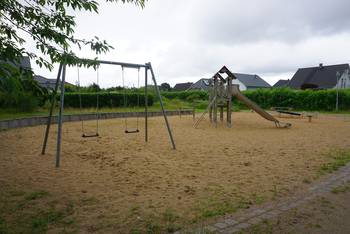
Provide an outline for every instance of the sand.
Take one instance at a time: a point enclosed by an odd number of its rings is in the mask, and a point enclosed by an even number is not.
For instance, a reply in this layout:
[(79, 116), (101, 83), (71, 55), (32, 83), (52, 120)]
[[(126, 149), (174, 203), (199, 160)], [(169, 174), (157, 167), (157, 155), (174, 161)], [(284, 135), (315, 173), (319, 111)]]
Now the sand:
[[(329, 153), (335, 150), (350, 148), (350, 125), (342, 117), (321, 115), (310, 123), (305, 119), (283, 119), (284, 123), (290, 121), (293, 125), (291, 129), (276, 129), (273, 124), (254, 113), (233, 113), (233, 125), (231, 129), (220, 123), (217, 129), (210, 125), (207, 119), (200, 124), (198, 129), (194, 129), (192, 117), (186, 116), (169, 118), (177, 148), (172, 150), (163, 119), (159, 117), (149, 119), (149, 143), (144, 143), (144, 132), (142, 119), (139, 134), (124, 134), (124, 120), (120, 119), (100, 121), (100, 138), (81, 138), (80, 123), (64, 123), (61, 165), (60, 169), (55, 169), (55, 159), (56, 125), (53, 126), (46, 156), (40, 154), (44, 131), (44, 126), (31, 127), (0, 132), (0, 185), (11, 185), (17, 188), (28, 188), (47, 191), (52, 195), (63, 201), (69, 200), (77, 203), (74, 215), (78, 223), (80, 232), (91, 230), (102, 233), (111, 232), (128, 233), (137, 227), (142, 230), (151, 218), (165, 226), (162, 214), (170, 211), (176, 215), (176, 222), (179, 227), (195, 222), (204, 222), (203, 209), (212, 209), (213, 204), (239, 201), (243, 199), (252, 202), (271, 199), (275, 196), (283, 196), (303, 187), (306, 179), (311, 180), (317, 176), (317, 170), (325, 163), (330, 161)], [(95, 200), (90, 204), (81, 204), (84, 199)], [(93, 128), (95, 121), (85, 123)], [(135, 125), (135, 120), (129, 120), (129, 125)]]

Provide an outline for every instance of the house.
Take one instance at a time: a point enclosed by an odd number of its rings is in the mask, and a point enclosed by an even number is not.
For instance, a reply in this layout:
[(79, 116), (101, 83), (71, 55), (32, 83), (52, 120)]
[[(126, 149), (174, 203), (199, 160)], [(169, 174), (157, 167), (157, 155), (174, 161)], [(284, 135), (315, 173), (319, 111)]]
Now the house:
[[(47, 89), (54, 90), (56, 83), (56, 79), (52, 79), (46, 78), (40, 75), (35, 75), (34, 78), (34, 80), (36, 80), (40, 86)], [(65, 85), (74, 86), (76, 85), (70, 83), (66, 81), (65, 80)]]
[(14, 62), (2, 60), (0, 60), (0, 67), (1, 65), (2, 64), (7, 64), (20, 69), (31, 71), (31, 65), (29, 57), (21, 57), (19, 60), (19, 61)]
[(259, 76), (257, 75), (237, 73), (233, 73), (236, 77), (238, 79), (233, 80), (233, 84), (238, 84), (240, 89), (240, 90), (244, 91), (245, 90), (251, 90), (261, 88), (271, 88), (271, 86), (264, 80)]
[(295, 89), (330, 89), (338, 87), (341, 88), (350, 88), (349, 64), (343, 64), (324, 66), (323, 64), (319, 64), (319, 66), (315, 67), (302, 68), (298, 69), (290, 81), (288, 87)]
[(56, 80), (57, 79), (49, 79), (39, 75), (35, 75), (34, 78), (34, 80), (36, 80), (40, 86), (44, 88), (53, 90), (55, 88)]
[[(240, 90), (250, 90), (260, 88), (271, 88), (271, 86), (259, 76), (257, 75), (246, 74), (238, 73), (233, 73), (236, 77), (238, 79), (233, 80), (232, 83), (235, 84), (239, 85)], [(192, 89), (203, 90), (207, 90), (209, 86), (209, 79), (207, 78), (202, 78), (193, 84), (190, 88), (192, 91)]]
[(209, 80), (211, 79), (207, 78), (201, 78), (201, 79), (194, 83), (190, 86), (189, 90), (207, 90), (209, 86)]
[(176, 91), (185, 91), (189, 89), (193, 83), (192, 82), (188, 82), (186, 83), (179, 83), (175, 85), (173, 89)]
[[(37, 81), (40, 86), (47, 89), (54, 89), (56, 81), (56, 79), (49, 79), (39, 75), (34, 75), (34, 80)], [(11, 63), (12, 65), (17, 66), (23, 69), (28, 70), (32, 70), (31, 65), (30, 58), (27, 56), (21, 57), (18, 64)], [(74, 86), (75, 85), (68, 83), (70, 82), (65, 82), (65, 84), (66, 84)]]
[(31, 65), (30, 58), (27, 56), (20, 58), (19, 63), (20, 64), (14, 64), (14, 65), (26, 70), (31, 70)]
[(290, 81), (289, 79), (287, 80), (282, 80), (282, 79), (278, 81), (273, 85), (273, 88), (277, 88), (288, 87), (288, 85)]

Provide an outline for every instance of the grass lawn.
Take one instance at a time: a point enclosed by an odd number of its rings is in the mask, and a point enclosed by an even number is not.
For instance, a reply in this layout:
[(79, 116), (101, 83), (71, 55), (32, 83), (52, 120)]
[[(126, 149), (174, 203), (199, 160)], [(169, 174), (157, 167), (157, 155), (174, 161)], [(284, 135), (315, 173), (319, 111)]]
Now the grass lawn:
[[(16, 119), (21, 118), (31, 117), (38, 116), (47, 116), (50, 108), (39, 108), (34, 111), (30, 112), (22, 112), (15, 109), (0, 109), (0, 120)], [(193, 109), (193, 105), (190, 103), (178, 100), (177, 99), (169, 101), (169, 100), (165, 98), (163, 99), (164, 105), (166, 110)], [(120, 107), (122, 108), (100, 108), (99, 111), (100, 113), (117, 112), (140, 112), (144, 111), (144, 107), (128, 108)], [(97, 109), (93, 108), (86, 108), (82, 109), (76, 108), (65, 108), (63, 113), (67, 115), (70, 114), (80, 114), (95, 113)], [(148, 108), (149, 111), (160, 111), (160, 104), (161, 103), (157, 102), (153, 105)], [(54, 111), (54, 115), (58, 113), (58, 107), (56, 107)], [(203, 108), (196, 108), (199, 112), (203, 111)]]
[[(203, 112), (206, 110), (208, 103), (207, 101), (198, 101), (194, 103), (189, 102), (177, 99), (168, 99), (163, 97), (163, 102), (166, 110), (193, 109), (194, 104), (196, 108), (196, 112)], [(49, 107), (44, 108), (39, 108), (34, 111), (30, 112), (22, 112), (15, 109), (0, 109), (0, 120), (15, 119), (28, 117), (39, 116), (47, 116), (49, 111)], [(100, 108), (99, 112), (134, 112), (138, 111), (140, 112), (144, 111), (144, 107), (128, 108), (121, 107), (119, 108)], [(82, 109), (76, 108), (65, 108), (64, 111), (65, 115), (72, 114), (95, 113), (95, 108), (86, 108)], [(323, 114), (339, 114), (346, 115), (350, 114), (350, 110), (348, 111), (337, 111), (339, 112), (331, 111), (317, 111)], [(160, 111), (160, 103), (155, 101), (154, 105), (149, 107), (149, 111)], [(239, 105), (234, 105), (232, 110), (236, 112), (243, 110), (248, 110), (245, 106)], [(58, 107), (55, 107), (54, 115), (58, 113)], [(292, 110), (298, 112), (305, 112), (302, 110)], [(304, 111), (307, 112), (314, 112), (312, 111)]]

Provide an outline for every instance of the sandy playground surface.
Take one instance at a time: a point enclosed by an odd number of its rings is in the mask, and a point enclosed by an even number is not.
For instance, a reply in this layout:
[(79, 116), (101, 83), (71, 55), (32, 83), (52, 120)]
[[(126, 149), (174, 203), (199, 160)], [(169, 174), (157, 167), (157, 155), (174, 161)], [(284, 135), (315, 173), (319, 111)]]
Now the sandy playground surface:
[[(79, 232), (129, 232), (133, 230), (145, 230), (153, 221), (163, 227), (168, 222), (175, 222), (178, 228), (196, 222), (205, 222), (206, 218), (220, 213), (222, 207), (245, 201), (246, 205), (262, 202), (275, 196), (284, 196), (306, 185), (302, 181), (314, 179), (321, 165), (330, 161), (329, 152), (336, 149), (350, 149), (350, 124), (340, 117), (321, 115), (310, 123), (305, 119), (281, 119), (294, 125), (289, 129), (276, 129), (272, 123), (263, 119), (255, 113), (233, 113), (233, 126), (230, 130), (220, 123), (217, 129), (211, 127), (207, 119), (200, 124), (198, 129), (194, 130), (192, 116), (174, 116), (169, 118), (177, 147), (177, 151), (171, 149), (163, 119), (159, 117), (149, 119), (149, 144), (144, 142), (143, 128), (140, 134), (124, 134), (124, 120), (120, 119), (100, 121), (100, 138), (81, 138), (80, 123), (64, 123), (61, 168), (55, 169), (55, 157), (56, 125), (53, 126), (46, 156), (40, 155), (44, 126), (31, 127), (0, 132), (0, 187), (9, 185), (16, 188), (44, 190), (61, 201), (71, 201), (77, 204), (73, 215), (79, 224)], [(175, 218), (167, 218), (163, 216), (170, 213)], [(85, 123), (94, 127), (95, 121)], [(129, 125), (133, 125), (135, 120), (129, 120)], [(143, 127), (143, 120), (139, 123)]]

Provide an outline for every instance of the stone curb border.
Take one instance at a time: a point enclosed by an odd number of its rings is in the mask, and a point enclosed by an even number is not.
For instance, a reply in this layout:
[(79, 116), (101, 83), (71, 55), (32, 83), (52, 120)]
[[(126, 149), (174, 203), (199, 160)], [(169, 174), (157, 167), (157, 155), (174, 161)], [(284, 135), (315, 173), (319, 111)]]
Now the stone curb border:
[[(279, 201), (277, 204), (264, 206), (264, 207), (248, 209), (245, 213), (239, 216), (233, 217), (227, 217), (220, 219), (215, 223), (202, 227), (192, 230), (191, 234), (192, 233), (200, 234), (209, 233), (232, 234), (243, 230), (252, 226), (263, 222), (264, 220), (274, 218), (282, 213), (306, 203), (320, 195), (329, 192), (333, 189), (346, 183), (350, 182), (350, 163), (348, 165), (340, 169), (336, 172), (325, 179), (312, 185), (307, 192), (302, 195), (290, 198), (288, 201)], [(185, 230), (176, 232), (173, 234), (187, 233)]]
[[(8, 120), (0, 120), (0, 130), (7, 130), (17, 128), (27, 127), (31, 126), (44, 125), (47, 123), (47, 116), (37, 117), (24, 118)], [(145, 116), (144, 112), (114, 112), (112, 113), (98, 113), (99, 119), (111, 119), (115, 118), (136, 117), (143, 117)], [(71, 122), (85, 120), (93, 120), (97, 119), (97, 114), (75, 114), (71, 115), (63, 115), (63, 122)], [(182, 115), (192, 115), (194, 110), (180, 110), (178, 111), (166, 111), (167, 116)], [(149, 117), (161, 116), (163, 112), (148, 112)], [(53, 124), (57, 123), (57, 116), (53, 116), (52, 121)]]

